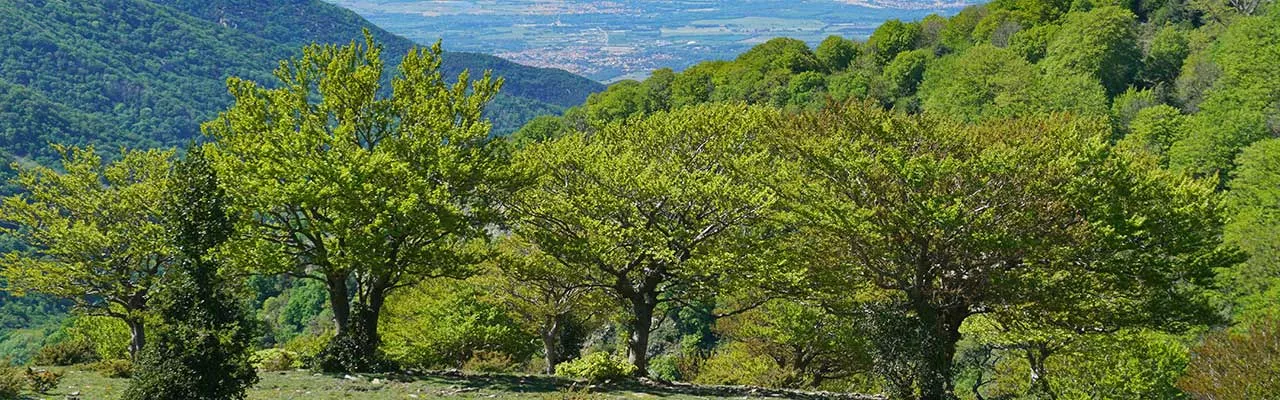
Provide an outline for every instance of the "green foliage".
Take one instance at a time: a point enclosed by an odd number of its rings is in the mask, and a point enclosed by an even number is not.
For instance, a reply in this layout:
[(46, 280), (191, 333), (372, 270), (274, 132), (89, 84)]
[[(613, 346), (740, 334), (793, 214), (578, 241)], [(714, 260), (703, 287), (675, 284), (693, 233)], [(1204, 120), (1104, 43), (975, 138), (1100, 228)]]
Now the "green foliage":
[(595, 383), (629, 378), (636, 373), (636, 367), (624, 359), (619, 358), (608, 353), (596, 352), (584, 356), (580, 358), (562, 363), (556, 368), (556, 375), (577, 379), (581, 379)]
[(22, 392), (26, 389), (27, 383), (20, 369), (11, 365), (9, 359), (4, 359), (0, 361), (0, 400), (20, 400)]
[[(925, 399), (951, 393), (952, 357), (961, 323), (975, 312), (1009, 316), (1032, 326), (1093, 327), (1149, 327), (1178, 331), (1217, 320), (1208, 293), (1214, 270), (1237, 262), (1237, 254), (1220, 249), (1218, 210), (1212, 199), (1212, 187), (1164, 171), (1146, 157), (1111, 150), (1105, 141), (1111, 129), (1095, 120), (1045, 119), (998, 123), (974, 127), (856, 107), (796, 119), (778, 142), (793, 164), (779, 181), (792, 183), (792, 204), (819, 235), (810, 236), (822, 255), (844, 254), (845, 260), (819, 257), (807, 269), (809, 281), (827, 287), (833, 299), (848, 301), (850, 291), (860, 288), (881, 298), (900, 299), (900, 311), (912, 313), (923, 343), (912, 376)], [(951, 260), (925, 269), (915, 267), (926, 260)]]
[(440, 76), (440, 46), (411, 51), (399, 65), (400, 72), (390, 80), (393, 96), (384, 98), (382, 48), (368, 36), (363, 44), (307, 47), (300, 58), (284, 62), (278, 72), (280, 88), (266, 89), (252, 82), (233, 78), (229, 84), (236, 103), (218, 119), (205, 125), (206, 133), (218, 140), (213, 157), (245, 239), (231, 244), (227, 253), (236, 264), (267, 273), (284, 273), (325, 282), (336, 325), (331, 355), (346, 354), (332, 365), (381, 366), (373, 357), (379, 344), (378, 316), (387, 295), (425, 276), (466, 276), (479, 258), (488, 212), (481, 196), (502, 160), (489, 139), (490, 127), (481, 114), (502, 83), (488, 75), (474, 82), (465, 73), (449, 84)]
[(32, 368), (27, 368), (24, 376), (30, 389), (36, 393), (45, 394), (56, 388), (63, 377), (64, 373), (56, 371), (40, 370), (36, 370)]
[(745, 385), (769, 387), (785, 387), (796, 380), (796, 372), (775, 362), (769, 355), (753, 351), (743, 343), (734, 342), (715, 351), (711, 357), (707, 360), (694, 380), (694, 383), (720, 385)]
[(156, 324), (152, 338), (135, 359), (133, 378), (123, 398), (133, 400), (162, 399), (245, 399), (247, 388), (259, 381), (250, 361), (251, 343), (256, 332), (254, 322), (218, 272), (223, 263), (213, 252), (233, 235), (232, 219), (226, 213), (226, 194), (219, 186), (219, 180), (202, 149), (194, 148), (175, 167), (172, 191), (164, 201), (166, 223), (173, 228), (171, 239), (180, 256), (167, 270), (161, 286), (151, 296), (153, 320)]
[(920, 25), (912, 23), (905, 23), (896, 19), (883, 22), (870, 36), (866, 44), (870, 55), (877, 65), (883, 65), (894, 59), (898, 54), (913, 49), (920, 35)]
[(834, 35), (828, 37), (821, 42), (814, 52), (816, 57), (826, 70), (834, 73), (847, 69), (853, 61), (858, 55), (859, 51), (857, 44), (850, 40)]
[[(717, 321), (717, 332), (733, 342), (726, 348), (722, 348), (706, 363), (697, 380), (709, 383), (735, 383), (726, 380), (733, 376), (735, 362), (743, 365), (742, 369), (753, 372), (741, 373), (742, 384), (778, 387), (805, 388), (818, 388), (828, 381), (839, 380), (871, 369), (872, 363), (867, 334), (853, 318), (836, 316), (815, 305), (787, 300), (771, 301), (756, 310)], [(754, 370), (751, 365), (761, 366), (761, 359), (767, 359), (769, 367), (759, 371)]]
[(1133, 146), (1149, 153), (1159, 158), (1162, 163), (1166, 163), (1168, 151), (1172, 144), (1184, 136), (1187, 117), (1182, 114), (1180, 110), (1167, 105), (1158, 105), (1153, 107), (1145, 108), (1138, 112), (1129, 124), (1129, 134), (1121, 140), (1119, 146)]
[(1172, 84), (1177, 78), (1183, 67), (1184, 62), (1190, 54), (1190, 50), (1186, 32), (1182, 29), (1172, 25), (1167, 25), (1159, 29), (1146, 47), (1139, 79), (1147, 85), (1166, 84)]
[(481, 351), (509, 355), (514, 362), (526, 361), (535, 350), (533, 337), (502, 306), (485, 301), (485, 288), (468, 282), (435, 280), (426, 282), (390, 298), (384, 315), (385, 339), (384, 348), (390, 358), (405, 366), (424, 369), (461, 368)]
[(1242, 332), (1221, 331), (1208, 336), (1202, 344), (1193, 349), (1193, 353), (1187, 373), (1177, 386), (1196, 398), (1235, 400), (1273, 398), (1280, 394), (1280, 383), (1274, 378), (1280, 374), (1280, 359), (1275, 356), (1280, 353), (1280, 342), (1276, 338), (1280, 331), (1280, 323), (1270, 320), (1249, 327)]
[(36, 354), (32, 361), (35, 365), (46, 366), (66, 366), (82, 364), (98, 361), (100, 358), (93, 343), (87, 340), (79, 339), (81, 340), (66, 340), (47, 345), (41, 348)]
[(1013, 34), (1009, 41), (1008, 48), (1029, 62), (1036, 63), (1043, 59), (1047, 53), (1049, 45), (1057, 34), (1059, 27), (1056, 25), (1040, 25), (1030, 28), (1021, 30)]
[(1162, 104), (1157, 97), (1156, 91), (1150, 90), (1139, 90), (1131, 88), (1113, 98), (1110, 115), (1112, 124), (1118, 138), (1124, 137), (1131, 132), (1132, 122), (1141, 111), (1147, 108)]
[(1175, 168), (1203, 176), (1216, 176), (1224, 183), (1234, 166), (1234, 162), (1241, 149), (1258, 140), (1280, 133), (1280, 83), (1273, 77), (1280, 76), (1280, 12), (1265, 16), (1241, 18), (1233, 22), (1219, 38), (1211, 56), (1213, 66), (1220, 69), (1220, 75), (1198, 105), (1200, 111), (1192, 117), (1187, 136), (1170, 149), (1170, 164)]
[(40, 251), (31, 253), (11, 252), (0, 259), (0, 271), (8, 283), (7, 290), (20, 294), (27, 292), (44, 293), (74, 300), (78, 308), (92, 314), (118, 318), (129, 324), (133, 339), (129, 346), (130, 354), (140, 350), (144, 340), (143, 314), (148, 308), (148, 292), (154, 288), (165, 267), (173, 258), (175, 250), (167, 240), (167, 227), (162, 219), (161, 204), (169, 189), (171, 150), (123, 151), (118, 161), (107, 163), (91, 148), (54, 147), (62, 156), (61, 171), (39, 166), (21, 167), (16, 181), (26, 192), (5, 198), (0, 205), (0, 218), (7, 226), (5, 231)]
[(1008, 50), (986, 45), (979, 45), (960, 53), (942, 58), (926, 71), (919, 91), (924, 111), (950, 116), (969, 121), (974, 121), (1021, 114), (1020, 108), (1034, 101), (1033, 92), (1037, 76), (1031, 65), (1024, 60)]
[(1235, 170), (1226, 195), (1228, 208), (1233, 216), (1223, 233), (1225, 242), (1238, 247), (1249, 255), (1248, 260), (1221, 273), (1220, 278), (1234, 301), (1236, 307), (1233, 311), (1239, 320), (1249, 322), (1280, 316), (1280, 302), (1276, 296), (1280, 289), (1280, 226), (1280, 139), (1264, 139), (1244, 149), (1238, 159), (1239, 167)]
[(1071, 399), (1123, 398), (1130, 399), (1181, 399), (1187, 397), (1175, 385), (1188, 364), (1188, 348), (1179, 338), (1167, 334), (1119, 332), (1111, 335), (1093, 335), (1081, 338), (1052, 358), (1047, 366), (1049, 373), (1047, 377), (1058, 398)]
[(917, 87), (923, 79), (927, 65), (933, 58), (933, 51), (926, 49), (922, 49), (900, 53), (883, 69), (883, 79), (896, 96), (903, 97), (914, 95)]
[[(738, 277), (763, 276), (751, 271), (772, 265), (767, 248), (754, 238), (754, 226), (767, 222), (768, 208), (774, 200), (772, 191), (750, 175), (766, 167), (764, 150), (752, 146), (768, 132), (769, 122), (777, 113), (764, 109), (733, 105), (704, 105), (612, 124), (593, 134), (578, 133), (527, 148), (514, 157), (514, 168), (528, 183), (505, 200), (513, 226), (512, 231), (551, 257), (582, 274), (585, 284), (607, 288), (607, 293), (627, 305), (632, 360), (644, 375), (652, 320), (663, 292), (692, 299), (717, 291), (730, 294)], [(720, 273), (732, 267), (734, 274)]]
[(74, 342), (79, 341), (92, 343), (95, 348), (94, 353), (104, 360), (114, 360), (127, 359), (131, 356), (128, 351), (130, 334), (128, 325), (122, 321), (114, 318), (97, 316), (78, 316), (69, 319), (65, 331), (68, 341)]
[(285, 371), (297, 369), (301, 368), (303, 365), (300, 354), (295, 352), (276, 348), (271, 348), (255, 351), (251, 358), (252, 366), (257, 370), (266, 372)]
[(1140, 66), (1141, 54), (1138, 44), (1135, 16), (1128, 10), (1117, 7), (1101, 7), (1088, 12), (1074, 12), (1064, 16), (1062, 25), (1054, 39), (1049, 43), (1043, 63), (1049, 74), (1081, 74), (1092, 77), (1102, 83), (1109, 95), (1115, 95), (1125, 90), (1133, 80)]
[(461, 366), (461, 370), (485, 373), (501, 373), (512, 372), (516, 365), (510, 354), (502, 352), (488, 351), (477, 351)]

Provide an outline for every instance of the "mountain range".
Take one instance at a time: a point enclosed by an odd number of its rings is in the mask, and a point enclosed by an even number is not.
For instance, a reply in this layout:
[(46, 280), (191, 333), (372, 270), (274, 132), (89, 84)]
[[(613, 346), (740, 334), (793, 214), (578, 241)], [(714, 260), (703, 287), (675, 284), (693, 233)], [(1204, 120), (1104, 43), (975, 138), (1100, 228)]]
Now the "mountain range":
[[(346, 43), (360, 38), (366, 28), (385, 46), (391, 66), (416, 43), (380, 29), (349, 10), (318, 0), (0, 0), (0, 77), (0, 157), (21, 162), (46, 161), (55, 156), (47, 144), (94, 144), (102, 148), (176, 146), (199, 137), (199, 125), (231, 103), (225, 85), (227, 77), (240, 76), (270, 85), (280, 60), (300, 54), (300, 47), (310, 43)], [(446, 52), (442, 70), (450, 78), (465, 69), (490, 71), (507, 80), (502, 93), (489, 110), (497, 133), (511, 132), (536, 115), (560, 112), (565, 107), (582, 103), (589, 94), (604, 89), (600, 83), (557, 69), (527, 67), (494, 56), (461, 52)]]

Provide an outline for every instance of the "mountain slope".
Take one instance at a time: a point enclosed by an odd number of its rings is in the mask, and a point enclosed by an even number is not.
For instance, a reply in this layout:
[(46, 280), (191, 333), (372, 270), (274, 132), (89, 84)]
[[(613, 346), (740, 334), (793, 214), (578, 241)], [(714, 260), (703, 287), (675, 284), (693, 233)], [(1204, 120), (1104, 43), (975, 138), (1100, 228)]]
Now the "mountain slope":
[[(414, 44), (378, 29), (349, 11), (317, 0), (155, 0), (0, 0), (0, 68), (0, 156), (51, 159), (47, 143), (96, 144), (104, 150), (121, 146), (140, 147), (179, 145), (198, 136), (198, 126), (230, 103), (224, 81), (232, 75), (269, 83), (279, 60), (297, 54), (304, 43), (345, 43), (358, 38), (365, 27), (388, 46), (388, 58), (393, 60)], [(498, 132), (509, 132), (539, 113), (554, 112), (584, 99), (601, 85), (562, 71), (528, 68), (487, 56), (453, 52), (446, 56), (446, 73), (452, 75), (466, 68), (493, 68), (496, 75), (507, 77), (508, 85), (490, 110)]]

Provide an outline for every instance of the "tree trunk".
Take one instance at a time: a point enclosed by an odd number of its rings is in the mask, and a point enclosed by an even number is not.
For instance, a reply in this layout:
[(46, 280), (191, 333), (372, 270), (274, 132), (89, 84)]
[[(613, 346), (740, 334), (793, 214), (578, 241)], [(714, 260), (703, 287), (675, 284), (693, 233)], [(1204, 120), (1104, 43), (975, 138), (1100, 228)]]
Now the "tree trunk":
[(543, 329), (540, 332), (544, 350), (545, 360), (547, 365), (545, 371), (546, 375), (554, 375), (556, 367), (560, 361), (560, 342), (559, 344), (562, 317), (557, 315), (546, 318)]
[(1041, 396), (1040, 398), (1055, 399), (1056, 397), (1052, 391), (1047, 376), (1047, 372), (1046, 363), (1047, 359), (1052, 353), (1047, 344), (1043, 342), (1031, 343), (1026, 351), (1027, 357), (1030, 367), (1030, 382), (1029, 384), (1031, 392)]
[(922, 345), (922, 362), (919, 380), (921, 400), (954, 400), (954, 384), (952, 380), (952, 366), (956, 350), (956, 345), (960, 338), (959, 327), (966, 315), (961, 308), (954, 308), (941, 309), (924, 300), (912, 302), (925, 334)]
[(634, 318), (628, 343), (628, 359), (636, 368), (636, 376), (643, 377), (648, 376), (647, 366), (648, 362), (648, 348), (653, 319), (653, 315), (657, 305), (656, 293), (641, 293), (631, 299)]
[(380, 312), (384, 305), (386, 296), (382, 288), (377, 288), (370, 296), (367, 305), (361, 307), (360, 316), (365, 335), (367, 348), (373, 350), (377, 349), (381, 344), (379, 331), (378, 331)]
[(326, 285), (331, 308), (333, 312), (333, 317), (335, 325), (335, 336), (341, 336), (346, 333), (349, 328), (350, 320), (350, 303), (348, 297), (347, 277), (346, 274), (334, 274), (326, 277)]
[(132, 359), (136, 361), (139, 354), (142, 350), (145, 344), (145, 326), (144, 321), (132, 319), (127, 319), (125, 320), (130, 330), (131, 337), (128, 350)]

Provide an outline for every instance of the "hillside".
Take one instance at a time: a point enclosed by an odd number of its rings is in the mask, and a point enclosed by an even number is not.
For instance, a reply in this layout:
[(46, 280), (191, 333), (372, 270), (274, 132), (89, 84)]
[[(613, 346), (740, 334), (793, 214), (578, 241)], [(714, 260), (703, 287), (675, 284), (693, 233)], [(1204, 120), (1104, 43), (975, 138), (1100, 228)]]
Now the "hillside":
[[(297, 53), (301, 45), (313, 42), (344, 43), (359, 37), (361, 29), (369, 28), (379, 40), (387, 44), (389, 54), (403, 54), (413, 43), (376, 28), (350, 11), (318, 1), (273, 0), (157, 1), (131, 0), (82, 1), (44, 0), (0, 2), (0, 60), (0, 151), (11, 157), (48, 159), (47, 143), (95, 144), (102, 148), (171, 146), (198, 137), (198, 126), (229, 103), (224, 80), (233, 75), (269, 83), (279, 60)], [(525, 67), (489, 56), (450, 52), (446, 57), (446, 75), (454, 75), (464, 69), (493, 69), (496, 75), (506, 77), (508, 84), (490, 111), (499, 133), (510, 131), (528, 119), (582, 101), (601, 85), (563, 71)]]

